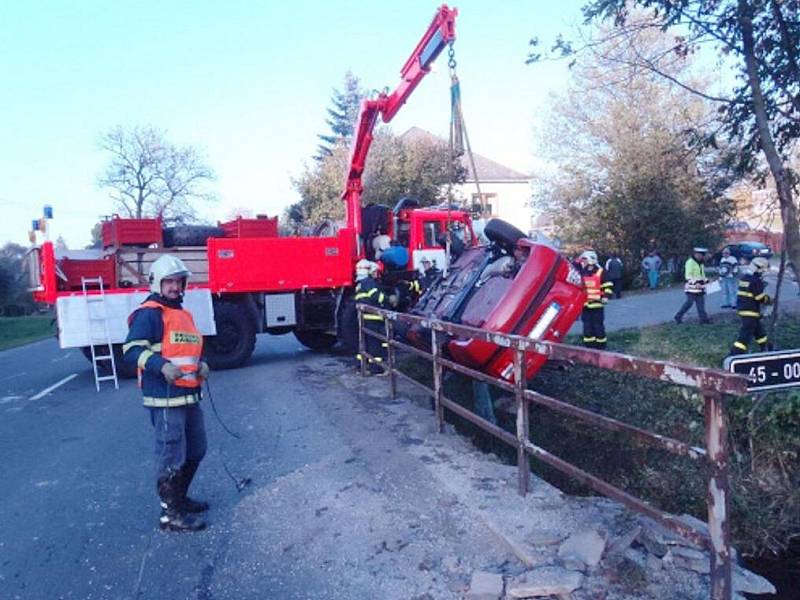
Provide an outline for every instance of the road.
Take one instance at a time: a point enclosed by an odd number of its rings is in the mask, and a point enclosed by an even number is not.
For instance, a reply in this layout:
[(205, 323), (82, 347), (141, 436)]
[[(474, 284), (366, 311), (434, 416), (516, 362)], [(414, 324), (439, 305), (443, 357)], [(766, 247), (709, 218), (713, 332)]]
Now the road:
[[(290, 336), (261, 336), (253, 360), (243, 369), (212, 373), (211, 390), (223, 420), (241, 439), (226, 435), (204, 400), (210, 446), (192, 491), (212, 503), (207, 531), (196, 534), (170, 534), (157, 531), (158, 508), (153, 479), (152, 434), (134, 382), (124, 380), (117, 391), (108, 383), (97, 394), (88, 364), (78, 350), (60, 350), (53, 339), (0, 353), (0, 455), (4, 456), (0, 494), (0, 598), (114, 599), (119, 598), (426, 598), (458, 598), (463, 592), (473, 569), (512, 572), (517, 562), (485, 527), (472, 521), (458, 500), (420, 468), (420, 458), (410, 451), (421, 441), (410, 438), (395, 424), (389, 432), (382, 419), (392, 408), (384, 394), (355, 393), (342, 383), (350, 379), (339, 359), (306, 351)], [(252, 482), (240, 492), (233, 481), (248, 478)]]

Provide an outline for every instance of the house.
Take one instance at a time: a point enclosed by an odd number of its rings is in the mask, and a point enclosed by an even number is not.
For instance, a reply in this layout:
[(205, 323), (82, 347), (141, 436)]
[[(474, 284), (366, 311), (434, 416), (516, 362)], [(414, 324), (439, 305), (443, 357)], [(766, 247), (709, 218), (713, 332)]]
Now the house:
[[(479, 154), (472, 152), (480, 191), (479, 195), (472, 168), (466, 155), (461, 158), (462, 164), (467, 173), (465, 183), (454, 186), (454, 194), (466, 207), (472, 210), (474, 215), (485, 219), (497, 217), (514, 225), (526, 233), (531, 229), (532, 218), (531, 199), (531, 176), (500, 164)], [(412, 127), (400, 136), (401, 141), (408, 142), (423, 140), (447, 145), (446, 141), (418, 127)]]

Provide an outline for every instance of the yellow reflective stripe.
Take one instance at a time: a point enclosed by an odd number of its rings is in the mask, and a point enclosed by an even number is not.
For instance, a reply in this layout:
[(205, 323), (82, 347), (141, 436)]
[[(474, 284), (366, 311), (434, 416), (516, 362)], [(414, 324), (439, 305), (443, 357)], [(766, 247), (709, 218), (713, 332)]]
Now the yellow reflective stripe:
[(360, 292), (355, 295), (355, 299), (358, 300), (363, 298), (367, 298), (371, 297), (374, 293), (378, 292), (378, 288), (373, 288), (366, 292)]
[(123, 353), (127, 352), (130, 349), (134, 347), (142, 346), (147, 348), (151, 347), (151, 343), (147, 340), (133, 340), (121, 346)]
[(383, 303), (385, 299), (385, 295), (382, 293), (380, 293), (378, 297), (378, 303), (381, 304)]
[(600, 286), (604, 288), (613, 287), (613, 283), (611, 282), (608, 282), (604, 283)]
[(365, 320), (369, 320), (378, 321), (378, 320), (382, 321), (383, 317), (379, 315), (371, 314), (364, 314), (363, 317)]
[(768, 336), (764, 336), (761, 338), (757, 338), (756, 341), (757, 344), (763, 344), (767, 342), (768, 340)]
[(159, 342), (160, 343), (152, 344), (150, 347), (150, 349), (154, 352), (161, 352), (162, 348), (162, 344)]
[(754, 296), (754, 294), (750, 292), (737, 291), (737, 295), (740, 296), (753, 298)]
[(738, 349), (747, 350), (747, 346), (744, 344), (738, 341), (735, 341), (733, 345)]
[(143, 406), (163, 408), (183, 406), (198, 403), (199, 401), (199, 394), (189, 394), (170, 398), (161, 398), (145, 396), (143, 398)]
[(595, 341), (600, 342), (602, 343), (607, 342), (607, 337), (603, 337), (601, 338), (599, 337), (595, 339), (597, 340)]
[(596, 339), (596, 337), (583, 337), (583, 341), (586, 342), (595, 341)]
[(759, 312), (753, 311), (741, 310), (736, 313), (740, 316), (761, 318), (761, 316)]
[(599, 302), (590, 302), (585, 304), (586, 309), (587, 308), (599, 308), (603, 307), (603, 304)]
[(145, 369), (146, 363), (155, 353), (148, 349), (142, 351), (138, 358), (137, 363), (138, 368)]
[(756, 296), (755, 297), (756, 300), (759, 301), (763, 300), (766, 296), (766, 294), (764, 293), (762, 293)]

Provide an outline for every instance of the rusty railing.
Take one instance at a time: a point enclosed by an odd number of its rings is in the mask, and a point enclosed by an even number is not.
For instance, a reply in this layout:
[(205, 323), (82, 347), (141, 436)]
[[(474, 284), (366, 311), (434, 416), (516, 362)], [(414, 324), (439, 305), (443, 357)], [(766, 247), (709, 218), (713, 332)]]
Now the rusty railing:
[[(724, 395), (743, 396), (747, 394), (747, 378), (719, 370), (656, 360), (491, 332), (471, 327), (394, 312), (358, 304), (359, 342), (362, 375), (366, 375), (368, 362), (376, 357), (367, 352), (367, 335), (379, 340), (386, 349), (386, 360), (379, 364), (388, 372), (391, 396), (396, 398), (398, 377), (433, 398), (439, 432), (444, 431), (444, 408), (450, 410), (497, 438), (516, 448), (519, 492), (523, 496), (528, 492), (530, 477), (530, 455), (597, 491), (652, 519), (673, 532), (710, 552), (711, 600), (730, 600), (732, 596), (732, 562), (730, 540), (727, 420)], [(608, 430), (630, 434), (638, 440), (677, 455), (707, 463), (707, 497), (708, 533), (652, 506), (648, 503), (552, 454), (531, 441), (529, 431), (529, 406), (532, 402)], [(700, 448), (570, 404), (528, 389), (524, 371), (525, 352), (541, 353), (550, 359), (574, 362), (696, 389), (702, 394), (704, 401), (705, 425), (705, 448)], [(468, 376), (513, 393), (516, 401), (516, 436), (484, 419), (443, 394), (443, 372), (445, 368)], [(442, 350), (448, 336), (477, 339), (514, 349), (513, 382), (495, 378), (444, 358)], [(402, 350), (432, 361), (434, 388), (430, 387), (397, 370), (396, 350)], [(395, 322), (421, 326), (431, 331), (431, 353), (394, 339)], [(383, 317), (383, 327), (372, 329), (364, 326), (364, 313), (378, 314)]]

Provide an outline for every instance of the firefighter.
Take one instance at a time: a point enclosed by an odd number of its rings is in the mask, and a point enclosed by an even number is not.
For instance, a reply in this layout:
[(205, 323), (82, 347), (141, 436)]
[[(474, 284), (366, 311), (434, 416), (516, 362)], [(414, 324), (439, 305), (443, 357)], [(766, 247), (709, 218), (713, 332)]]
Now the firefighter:
[(731, 348), (731, 354), (740, 354), (747, 353), (750, 341), (754, 338), (761, 351), (771, 350), (768, 338), (761, 320), (761, 306), (772, 304), (772, 299), (765, 293), (766, 284), (762, 278), (769, 268), (769, 261), (761, 256), (751, 260), (750, 271), (741, 278), (738, 285), (737, 300), (737, 313), (741, 319), (741, 326), (738, 335)]
[(175, 531), (196, 531), (205, 528), (205, 522), (195, 514), (208, 510), (208, 503), (192, 499), (186, 494), (207, 447), (203, 413), (200, 406), (202, 381), (209, 375), (209, 366), (201, 359), (203, 344), (202, 335), (195, 326), (191, 313), (182, 308), (182, 299), (190, 272), (181, 260), (171, 255), (163, 255), (154, 262), (149, 270), (150, 296), (129, 316), (129, 332), (123, 348), (125, 362), (137, 365), (144, 404), (154, 429), (157, 473), (157, 491), (161, 505), (160, 529)]
[(442, 271), (436, 267), (428, 256), (424, 256), (421, 261), (422, 271), (420, 282), (421, 291), (423, 292), (432, 286), (441, 275)]
[[(388, 308), (397, 303), (397, 296), (391, 297), (383, 291), (376, 277), (378, 265), (374, 262), (362, 258), (356, 265), (356, 282), (354, 301), (378, 308)], [(384, 356), (385, 343), (371, 335), (365, 335), (365, 350), (370, 356), (370, 372), (374, 374), (380, 374), (384, 372), (381, 366)], [(363, 313), (363, 323), (365, 328), (381, 333), (385, 333), (384, 320), (382, 316), (371, 313)], [(360, 363), (362, 356), (360, 352), (355, 356)]]
[(705, 260), (708, 250), (703, 247), (694, 247), (692, 256), (687, 259), (685, 263), (685, 278), (686, 282), (684, 288), (686, 299), (684, 303), (674, 317), (675, 321), (680, 324), (684, 315), (691, 307), (693, 303), (697, 305), (697, 310), (701, 323), (708, 324), (711, 322), (705, 310), (705, 292), (708, 281), (705, 274), (704, 265)]
[(613, 294), (613, 283), (606, 278), (604, 270), (598, 264), (597, 254), (592, 250), (587, 250), (579, 257), (580, 270), (587, 296), (582, 313), (583, 333), (583, 344), (590, 348), (605, 349), (607, 341), (604, 324), (604, 305)]

